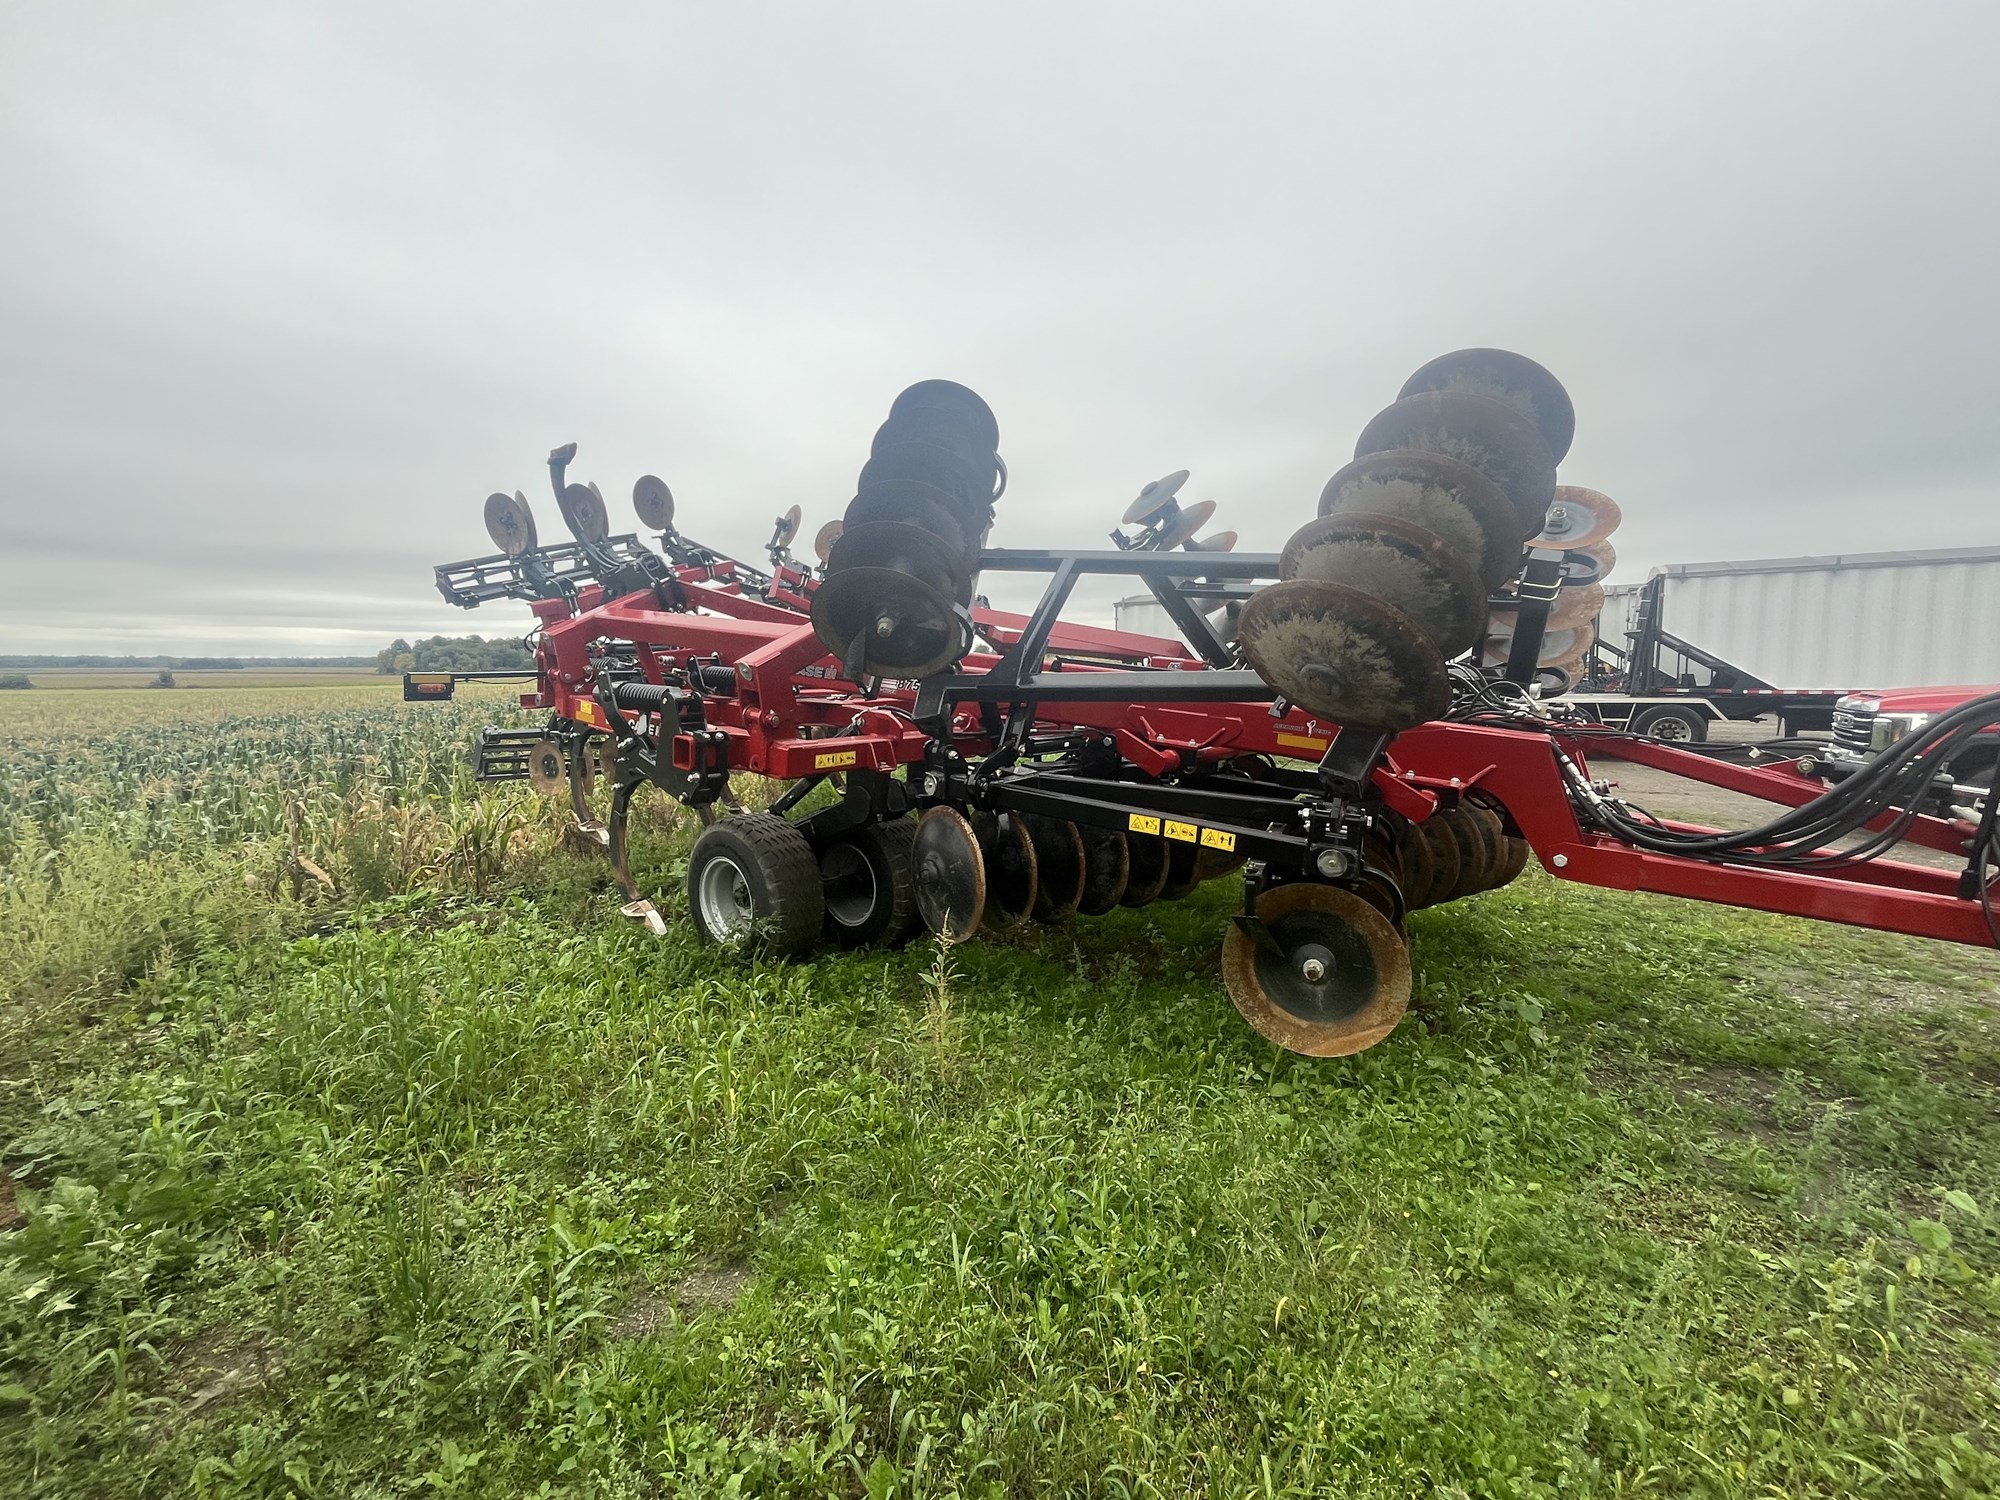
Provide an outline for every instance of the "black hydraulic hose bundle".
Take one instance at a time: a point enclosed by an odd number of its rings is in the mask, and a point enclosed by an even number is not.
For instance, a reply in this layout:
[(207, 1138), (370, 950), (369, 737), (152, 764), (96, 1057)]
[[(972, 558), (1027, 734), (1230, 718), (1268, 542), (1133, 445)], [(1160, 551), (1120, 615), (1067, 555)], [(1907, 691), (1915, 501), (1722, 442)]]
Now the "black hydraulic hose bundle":
[[(1612, 800), (1595, 794), (1580, 771), (1565, 757), (1563, 763), (1583, 817), (1622, 840), (1651, 851), (1795, 868), (1839, 868), (1870, 860), (1900, 841), (1919, 815), (1923, 798), (1939, 771), (1982, 731), (2000, 725), (2000, 693), (1963, 703), (1885, 751), (1861, 771), (1814, 800), (1757, 827), (1746, 830), (1701, 834), (1665, 830), (1631, 817)], [(1863, 831), (1867, 823), (1889, 810), (1897, 816), (1856, 848), (1831, 852), (1825, 845)]]

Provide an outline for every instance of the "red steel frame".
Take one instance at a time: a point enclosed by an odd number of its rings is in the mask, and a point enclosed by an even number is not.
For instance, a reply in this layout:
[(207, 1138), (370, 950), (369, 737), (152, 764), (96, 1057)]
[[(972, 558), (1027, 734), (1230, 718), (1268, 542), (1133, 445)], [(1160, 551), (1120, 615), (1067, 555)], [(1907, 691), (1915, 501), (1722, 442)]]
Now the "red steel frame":
[[(1590, 730), (1539, 732), (1436, 721), (1399, 734), (1371, 781), (1389, 808), (1414, 821), (1429, 816), (1441, 797), (1473, 789), (1499, 803), (1549, 874), (1588, 885), (1674, 896), (1985, 946), (1993, 942), (1979, 901), (1960, 895), (1958, 873), (1884, 859), (1824, 872), (1749, 866), (1641, 850), (1578, 822), (1557, 757), (1560, 751), (1587, 772), (1592, 748), (1697, 782), (1787, 806), (1803, 806), (1825, 790), (1788, 767), (1744, 767), (1652, 742)], [(779, 575), (778, 605), (743, 593), (727, 566), (677, 570), (686, 601), (703, 611), (662, 609), (649, 591), (613, 599), (594, 586), (581, 590), (575, 610), (559, 599), (532, 605), (544, 628), (538, 652), (539, 690), (520, 702), (604, 729), (588, 647), (605, 638), (633, 644), (648, 680), (663, 682), (669, 669), (719, 661), (736, 672), (735, 697), (703, 697), (709, 727), (726, 733), (730, 768), (787, 780), (835, 769), (891, 770), (923, 759), (927, 738), (910, 720), (911, 686), (891, 684), (874, 699), (857, 697), (804, 615), (813, 581), (797, 568)], [(1340, 731), (1293, 708), (1274, 718), (1269, 701), (1215, 704), (1174, 703), (1170, 673), (1207, 669), (1177, 641), (1059, 623), (1049, 648), (1164, 669), (1161, 701), (1044, 705), (1037, 716), (1052, 729), (1091, 728), (1111, 736), (1124, 760), (1151, 777), (1254, 753), (1316, 761)], [(1906, 832), (1906, 841), (1963, 857), (1975, 830), (1965, 823), (1922, 815)], [(976, 610), (981, 628), (1005, 645), (1027, 624), (1026, 616)], [(961, 710), (952, 721), (955, 742), (974, 754), (988, 748), (977, 714)], [(975, 652), (960, 667), (969, 674), (988, 670), (998, 658)], [(1885, 813), (1867, 826), (1880, 829), (1894, 815)], [(1072, 662), (1063, 671), (1104, 670)], [(834, 748), (825, 736), (846, 730)]]

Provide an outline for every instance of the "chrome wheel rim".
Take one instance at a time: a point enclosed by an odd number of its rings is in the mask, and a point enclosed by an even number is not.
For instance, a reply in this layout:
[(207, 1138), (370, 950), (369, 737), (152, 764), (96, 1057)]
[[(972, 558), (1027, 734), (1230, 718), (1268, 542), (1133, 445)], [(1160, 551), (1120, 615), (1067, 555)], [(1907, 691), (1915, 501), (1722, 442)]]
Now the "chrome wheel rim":
[(735, 941), (750, 935), (756, 916), (754, 901), (744, 872), (733, 859), (719, 854), (704, 867), (697, 883), (697, 900), (704, 925), (712, 937), (720, 941)]

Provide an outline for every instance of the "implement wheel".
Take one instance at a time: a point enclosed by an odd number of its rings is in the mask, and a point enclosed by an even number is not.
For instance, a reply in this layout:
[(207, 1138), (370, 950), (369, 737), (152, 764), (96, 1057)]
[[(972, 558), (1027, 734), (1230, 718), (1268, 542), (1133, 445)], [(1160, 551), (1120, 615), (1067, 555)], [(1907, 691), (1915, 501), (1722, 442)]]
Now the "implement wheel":
[(819, 856), (828, 938), (845, 948), (869, 945), (898, 946), (908, 941), (923, 924), (917, 904), (914, 852), (916, 819), (908, 818), (865, 826), (825, 846)]
[(1268, 944), (1233, 924), (1225, 937), (1222, 956), (1223, 981), (1235, 1006), (1257, 1032), (1289, 1050), (1311, 1056), (1340, 1056), (1360, 1051), (1385, 1038), (1405, 1014), (1412, 984), (1407, 947), (1388, 920), (1368, 902), (1346, 889), (1300, 881), (1271, 888), (1259, 896), (1254, 913), (1270, 934)]
[(728, 817), (712, 825), (697, 839), (690, 856), (687, 879), (688, 909), (703, 940), (725, 946), (756, 944), (778, 955), (791, 956), (808, 952), (820, 935), (825, 919), (820, 868), (803, 833), (781, 817), (765, 812)]

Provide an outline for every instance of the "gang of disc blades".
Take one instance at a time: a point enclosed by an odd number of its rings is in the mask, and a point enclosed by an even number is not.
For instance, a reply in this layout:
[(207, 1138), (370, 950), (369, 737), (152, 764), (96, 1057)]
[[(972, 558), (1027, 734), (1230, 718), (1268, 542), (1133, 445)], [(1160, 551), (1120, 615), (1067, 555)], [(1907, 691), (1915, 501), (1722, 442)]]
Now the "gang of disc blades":
[(902, 391), (891, 404), (891, 417), (921, 411), (947, 412), (973, 430), (984, 450), (996, 450), (999, 445), (999, 431), (996, 417), (987, 402), (971, 389), (959, 383), (942, 379), (931, 379), (916, 383)]
[(864, 631), (859, 667), (862, 675), (900, 679), (920, 679), (953, 664), (970, 648), (970, 630), (951, 597), (905, 572), (875, 567), (856, 567), (830, 572), (813, 593), (810, 614), (819, 641), (845, 666)]
[(1454, 458), (1471, 465), (1492, 480), (1507, 497), (1517, 519), (1516, 536), (1523, 540), (1540, 532), (1555, 490), (1556, 463), (1544, 438), (1525, 417), (1498, 400), (1464, 391), (1437, 391), (1406, 396), (1373, 417), (1357, 442), (1356, 456), (1395, 449), (1413, 448)]
[(1224, 530), (1205, 537), (1190, 537), (1182, 545), (1187, 551), (1202, 552), (1227, 553), (1233, 551), (1238, 543), (1239, 537), (1235, 530)]
[(1417, 826), (1415, 830), (1421, 841), (1425, 843), (1431, 866), (1430, 882), (1422, 906), (1433, 906), (1448, 900), (1459, 879), (1461, 858), (1459, 841), (1440, 812)]
[(1402, 888), (1406, 909), (1413, 912), (1431, 903), (1430, 893), (1435, 874), (1435, 866), (1431, 856), (1429, 843), (1421, 836), (1420, 825), (1409, 825), (1399, 845), (1402, 868)]
[(991, 512), (991, 484), (982, 485), (975, 477), (975, 467), (952, 449), (931, 442), (898, 442), (886, 446), (868, 460), (857, 479), (856, 493), (864, 492), (876, 484), (894, 480), (911, 480), (931, 485), (947, 495), (951, 504), (970, 518)]
[(1602, 611), (1606, 597), (1604, 588), (1593, 582), (1573, 586), (1567, 583), (1560, 589), (1556, 601), (1549, 614), (1547, 624), (1550, 629), (1572, 629), (1595, 620)]
[(841, 535), (845, 526), (841, 518), (835, 518), (825, 523), (816, 534), (813, 544), (813, 551), (818, 560), (824, 564), (829, 560), (831, 548)]
[(632, 497), (635, 512), (644, 526), (654, 531), (665, 532), (672, 530), (675, 505), (670, 488), (657, 476), (648, 474), (642, 476), (634, 483)]
[(1460, 805), (1459, 812), (1477, 828), (1483, 843), (1486, 861), (1478, 890), (1492, 890), (1502, 883), (1501, 875), (1508, 852), (1505, 846), (1506, 837), (1504, 823), (1497, 813), (1482, 804), (1469, 801)]
[(1606, 539), (1619, 525), (1622, 515), (1617, 503), (1597, 491), (1575, 486), (1556, 487), (1542, 530), (1529, 544), (1534, 547), (1555, 550), (1587, 547)]
[(802, 518), (802, 507), (795, 503), (777, 520), (774, 539), (774, 545), (781, 547), (787, 546), (797, 534)]
[(1060, 921), (1077, 911), (1084, 895), (1086, 871), (1085, 844), (1076, 823), (1044, 815), (1019, 814), (1033, 844), (1037, 876), (1033, 915), (1040, 922)]
[(579, 542), (593, 544), (604, 540), (609, 532), (608, 512), (600, 495), (586, 484), (568, 484), (560, 495), (560, 507), (568, 527)]
[(1171, 502), (1190, 476), (1190, 470), (1183, 469), (1146, 484), (1121, 518), (1121, 524), (1143, 524), (1149, 521)]
[(1132, 908), (1143, 907), (1158, 899), (1166, 885), (1170, 872), (1168, 842), (1162, 835), (1130, 831), (1126, 836), (1129, 854), (1129, 865), (1127, 882), (1119, 904)]
[(1444, 658), (1422, 629), (1394, 607), (1356, 588), (1317, 580), (1292, 579), (1263, 588), (1245, 604), (1238, 630), (1239, 643), (1259, 676), (1293, 704), (1338, 724), (1393, 733), (1439, 717), (1449, 704), (1450, 693)]
[(1476, 564), (1486, 589), (1495, 590), (1519, 571), (1523, 559), (1518, 517), (1504, 493), (1491, 479), (1469, 464), (1439, 454), (1410, 449), (1392, 449), (1359, 457), (1336, 473), (1323, 488), (1319, 503), (1319, 515), (1381, 514), (1418, 525), (1438, 535)]
[(1033, 840), (1017, 814), (1008, 811), (979, 813), (972, 823), (985, 864), (986, 898), (981, 920), (981, 930), (998, 933), (1010, 930), (1029, 920), (1035, 906), (1039, 878)]
[(1569, 450), (1575, 431), (1575, 411), (1570, 397), (1560, 381), (1542, 365), (1512, 351), (1476, 348), (1455, 351), (1427, 362), (1410, 377), (1399, 392), (1399, 398), (1430, 391), (1460, 390), (1502, 401), (1530, 421), (1545, 440), (1554, 461), (1560, 463)]
[(1187, 540), (1213, 517), (1217, 503), (1212, 500), (1202, 500), (1182, 509), (1164, 528), (1154, 544), (1156, 550), (1171, 550)]
[(484, 521), (490, 537), (506, 556), (521, 556), (536, 549), (537, 541), (532, 514), (524, 498), (495, 492), (484, 501)]
[(1077, 825), (1084, 846), (1085, 866), (1084, 886), (1077, 910), (1084, 915), (1099, 916), (1114, 910), (1121, 902), (1130, 874), (1129, 846), (1125, 834), (1120, 830), (1100, 828), (1093, 825)]
[(1392, 605), (1419, 625), (1446, 658), (1455, 657), (1478, 642), (1486, 615), (1486, 591), (1472, 563), (1439, 536), (1420, 526), (1385, 516), (1331, 516), (1312, 520), (1291, 538), (1280, 557), (1280, 579), (1305, 578), (1352, 586)]
[(855, 528), (879, 522), (894, 522), (913, 526), (938, 536), (953, 552), (962, 553), (973, 547), (977, 535), (967, 511), (956, 503), (947, 491), (935, 485), (915, 480), (884, 480), (871, 482), (850, 501), (844, 513), (845, 526)]
[(969, 940), (980, 928), (987, 897), (985, 863), (972, 826), (953, 808), (938, 805), (926, 811), (919, 820), (913, 853), (918, 908), (928, 929), (954, 943)]
[(1255, 913), (1270, 941), (1259, 940), (1232, 923), (1223, 937), (1222, 970), (1226, 989), (1239, 1012), (1258, 1033), (1288, 1050), (1310, 1056), (1347, 1056), (1380, 1042), (1395, 1028), (1407, 1009), (1412, 979), (1407, 945), (1387, 918), (1353, 891), (1310, 881), (1294, 881), (1269, 888), (1256, 900)]
[(1497, 855), (1497, 849), (1490, 846), (1485, 827), (1470, 816), (1468, 805), (1463, 804), (1437, 815), (1453, 839), (1457, 849), (1459, 867), (1454, 885), (1441, 899), (1445, 901), (1456, 900), (1485, 889)]

